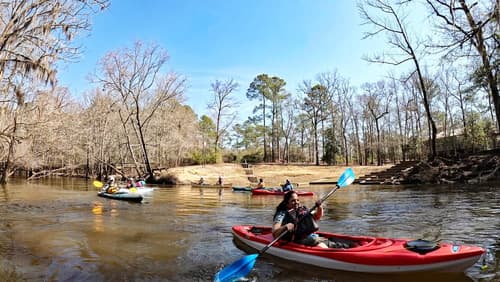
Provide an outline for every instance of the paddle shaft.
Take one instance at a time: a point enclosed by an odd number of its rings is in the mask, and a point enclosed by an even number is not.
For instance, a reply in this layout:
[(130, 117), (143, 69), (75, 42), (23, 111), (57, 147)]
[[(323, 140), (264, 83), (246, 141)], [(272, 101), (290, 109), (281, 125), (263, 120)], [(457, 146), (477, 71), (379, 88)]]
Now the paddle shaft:
[(283, 232), (271, 242), (267, 245), (261, 250), (260, 249), (259, 254), (263, 254), (266, 251), (279, 240), (288, 233), (288, 229)]
[[(260, 249), (259, 254), (263, 254), (265, 252), (273, 245), (290, 231), (287, 228), (285, 231), (280, 234), (271, 242), (267, 245), (261, 250)], [(341, 187), (337, 185), (336, 184), (336, 188), (331, 190), (331, 191), (322, 198), (321, 197), (320, 204), (321, 204), (337, 190)], [(311, 213), (320, 205), (315, 205), (307, 212)], [(303, 217), (298, 221), (300, 222), (304, 217)]]

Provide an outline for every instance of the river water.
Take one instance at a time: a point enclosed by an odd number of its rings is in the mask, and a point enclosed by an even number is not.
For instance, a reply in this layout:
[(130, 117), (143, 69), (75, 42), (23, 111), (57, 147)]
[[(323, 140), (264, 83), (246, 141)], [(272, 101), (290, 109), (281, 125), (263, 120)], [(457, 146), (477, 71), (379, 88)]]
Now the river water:
[[(13, 181), (0, 189), (0, 277), (2, 281), (210, 281), (217, 271), (246, 255), (232, 241), (231, 226), (240, 224), (270, 225), (273, 212), (282, 197), (254, 195), (226, 190), (192, 188), (188, 186), (158, 187), (139, 204), (100, 198), (90, 181), (78, 179), (52, 179), (39, 182)], [(339, 190), (325, 202), (325, 215), (319, 223), (321, 230), (354, 235), (368, 235), (382, 237), (418, 238), (482, 246), (488, 250), (487, 255), (463, 274), (375, 275), (333, 271), (280, 261), (264, 255), (259, 257), (247, 281), (427, 281), (500, 281), (500, 190), (496, 184), (468, 186), (385, 186), (351, 185)], [(314, 192), (319, 196), (301, 198), (303, 204), (311, 206), (318, 197), (330, 191), (331, 186), (300, 187)]]

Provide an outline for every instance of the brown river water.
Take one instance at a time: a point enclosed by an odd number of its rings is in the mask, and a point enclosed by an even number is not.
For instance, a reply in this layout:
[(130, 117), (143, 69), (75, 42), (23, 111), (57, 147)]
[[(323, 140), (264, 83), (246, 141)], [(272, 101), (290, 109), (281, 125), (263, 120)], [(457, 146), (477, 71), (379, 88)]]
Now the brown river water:
[[(233, 243), (231, 229), (234, 224), (270, 225), (275, 207), (282, 199), (278, 196), (256, 196), (246, 193), (208, 188), (201, 189), (188, 186), (160, 187), (145, 196), (145, 200), (139, 204), (101, 198), (96, 195), (97, 190), (90, 181), (78, 179), (53, 179), (27, 183), (23, 180), (14, 180), (0, 189), (0, 281), (212, 281), (213, 274), (247, 254)], [(253, 270), (244, 281), (334, 281), (338, 282), (385, 281), (500, 281), (500, 190), (497, 184), (466, 186), (386, 186), (352, 185), (339, 190), (325, 202), (325, 214), (320, 223), (320, 230), (353, 235), (416, 238), (482, 246), (489, 252), (463, 274), (443, 274), (427, 273), (398, 275), (362, 274), (321, 269), (275, 259), (265, 255), (259, 257)], [(330, 191), (332, 186), (300, 187), (315, 192), (317, 196), (301, 198), (303, 204), (311, 207), (316, 199)]]

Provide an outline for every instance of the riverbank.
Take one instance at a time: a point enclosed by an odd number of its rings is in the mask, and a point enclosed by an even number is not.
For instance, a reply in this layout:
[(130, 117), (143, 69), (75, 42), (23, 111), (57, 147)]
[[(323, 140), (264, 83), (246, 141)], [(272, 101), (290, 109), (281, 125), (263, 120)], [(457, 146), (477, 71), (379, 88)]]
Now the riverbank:
[(411, 169), (394, 176), (394, 180), (406, 183), (415, 184), (475, 184), (489, 182), (500, 182), (500, 149), (494, 149), (477, 153), (473, 155), (451, 158), (438, 157), (430, 162), (423, 161), (419, 163)]
[[(245, 169), (241, 164), (211, 164), (209, 165), (202, 165), (178, 167), (168, 169), (164, 174), (168, 174), (171, 178), (175, 178), (178, 184), (188, 184), (199, 180), (202, 176), (207, 183), (215, 183), (220, 175), (223, 177), (225, 183), (231, 183), (238, 186), (246, 186), (250, 184), (249, 177), (262, 178), (267, 186), (276, 186), (282, 183), (287, 179), (302, 186), (307, 185), (312, 181), (323, 180), (337, 180), (347, 167), (343, 166), (324, 166), (285, 164), (263, 164), (251, 165), (249, 169)], [(357, 177), (384, 170), (393, 165), (385, 165), (383, 166), (351, 166)]]

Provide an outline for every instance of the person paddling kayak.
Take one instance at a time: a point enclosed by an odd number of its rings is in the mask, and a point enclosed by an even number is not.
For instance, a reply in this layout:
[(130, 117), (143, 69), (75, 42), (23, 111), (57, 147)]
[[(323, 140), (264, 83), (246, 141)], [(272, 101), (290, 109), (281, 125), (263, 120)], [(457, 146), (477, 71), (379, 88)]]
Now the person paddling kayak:
[(320, 201), (315, 202), (317, 207), (313, 213), (309, 213), (307, 207), (301, 206), (298, 194), (294, 191), (290, 191), (285, 194), (282, 202), (277, 207), (273, 219), (272, 233), (274, 238), (278, 237), (281, 234), (288, 231), (289, 234), (284, 235), (284, 239), (308, 246), (316, 246), (324, 248), (328, 248), (327, 239), (321, 238), (314, 234), (319, 228), (316, 222), (323, 216), (323, 209)]
[(254, 189), (263, 189), (265, 188), (265, 184), (264, 183), (263, 178), (260, 178), (258, 183)]
[(285, 192), (291, 191), (293, 190), (293, 186), (289, 179), (286, 179), (285, 184), (282, 185), (282, 191)]

